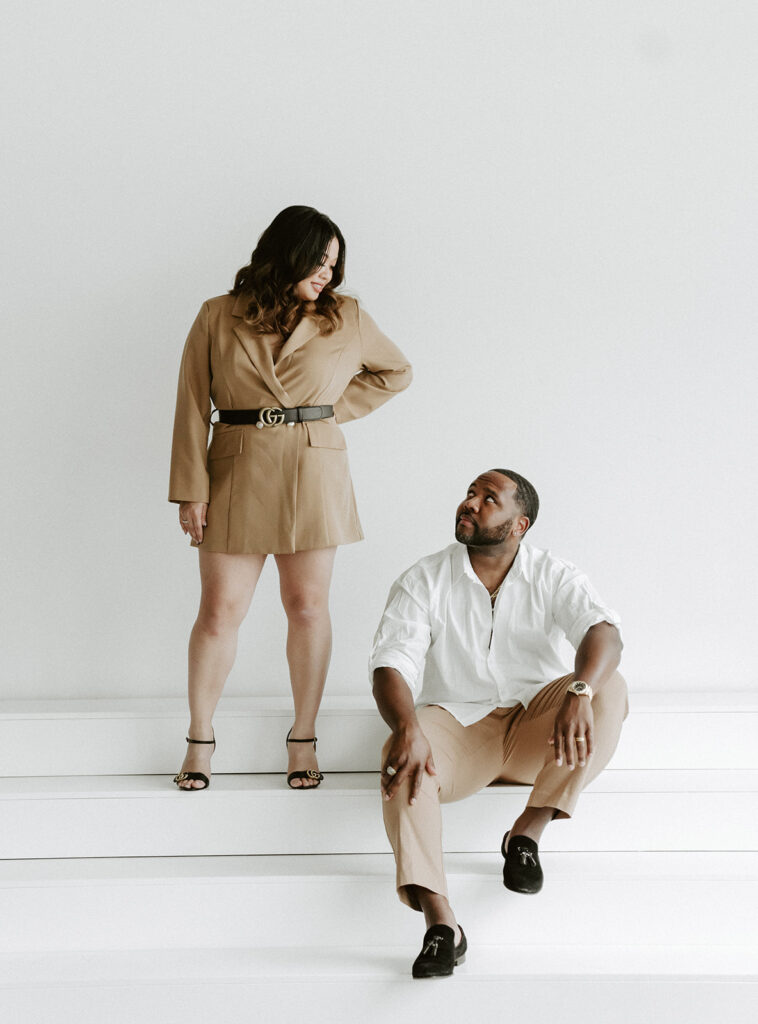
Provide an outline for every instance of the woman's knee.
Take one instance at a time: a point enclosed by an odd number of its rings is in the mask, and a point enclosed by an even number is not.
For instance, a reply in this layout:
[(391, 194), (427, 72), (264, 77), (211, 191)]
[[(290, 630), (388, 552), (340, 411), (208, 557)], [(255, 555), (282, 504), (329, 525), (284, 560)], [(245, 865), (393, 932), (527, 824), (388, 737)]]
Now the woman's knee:
[(213, 636), (219, 636), (237, 630), (245, 616), (249, 604), (249, 600), (214, 594), (204, 594), (201, 603), (197, 619), (197, 626), (207, 634)]
[(306, 589), (287, 592), (282, 592), (282, 603), (289, 622), (306, 626), (313, 625), (329, 618), (328, 599), (328, 594), (323, 594), (318, 591)]

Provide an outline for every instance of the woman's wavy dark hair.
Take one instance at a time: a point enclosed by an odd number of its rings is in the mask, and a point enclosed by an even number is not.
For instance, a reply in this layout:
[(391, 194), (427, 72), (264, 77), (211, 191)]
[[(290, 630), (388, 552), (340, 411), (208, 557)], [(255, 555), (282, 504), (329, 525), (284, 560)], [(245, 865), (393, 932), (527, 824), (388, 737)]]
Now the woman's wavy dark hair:
[(331, 334), (341, 323), (341, 297), (333, 292), (343, 281), (345, 261), (345, 242), (339, 227), (325, 215), (309, 206), (289, 206), (279, 213), (261, 235), (249, 263), (238, 271), (230, 294), (250, 296), (245, 318), (257, 332), (284, 335), (291, 333), (303, 314), (303, 304), (295, 292), (295, 285), (315, 272), (324, 259), (330, 243), (335, 237), (339, 244), (339, 252), (330, 282), (322, 291), (315, 302), (308, 304), (308, 312), (317, 317), (321, 334)]

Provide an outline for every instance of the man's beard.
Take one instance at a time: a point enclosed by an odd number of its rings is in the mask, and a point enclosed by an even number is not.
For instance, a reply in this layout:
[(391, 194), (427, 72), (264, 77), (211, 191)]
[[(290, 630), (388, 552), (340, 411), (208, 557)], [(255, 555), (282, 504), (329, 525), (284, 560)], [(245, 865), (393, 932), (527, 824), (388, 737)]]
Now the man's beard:
[(508, 520), (500, 526), (488, 529), (481, 529), (473, 523), (473, 531), (468, 537), (460, 531), (460, 524), (456, 523), (455, 536), (457, 541), (466, 545), (477, 547), (492, 546), (503, 543), (507, 539), (513, 524), (513, 520)]

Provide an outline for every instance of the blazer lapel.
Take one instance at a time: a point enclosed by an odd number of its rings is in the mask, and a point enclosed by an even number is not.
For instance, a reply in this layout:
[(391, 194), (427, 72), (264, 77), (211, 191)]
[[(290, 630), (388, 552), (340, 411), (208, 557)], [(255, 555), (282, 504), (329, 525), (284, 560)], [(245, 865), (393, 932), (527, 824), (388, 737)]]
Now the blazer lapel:
[(282, 347), (277, 357), (275, 365), (277, 367), (285, 360), (301, 347), (311, 338), (318, 333), (318, 325), (314, 319), (310, 316), (306, 315), (300, 321), (295, 329)]
[[(245, 321), (244, 316), (248, 303), (247, 298), (243, 295), (238, 295), (231, 313), (239, 320), (234, 327), (234, 332), (262, 379), (271, 392), (283, 406), (287, 406), (289, 402), (288, 396), (279, 381), (275, 372), (270, 341), (273, 336), (258, 333), (252, 330), (249, 324)], [(296, 332), (292, 334), (290, 341)]]

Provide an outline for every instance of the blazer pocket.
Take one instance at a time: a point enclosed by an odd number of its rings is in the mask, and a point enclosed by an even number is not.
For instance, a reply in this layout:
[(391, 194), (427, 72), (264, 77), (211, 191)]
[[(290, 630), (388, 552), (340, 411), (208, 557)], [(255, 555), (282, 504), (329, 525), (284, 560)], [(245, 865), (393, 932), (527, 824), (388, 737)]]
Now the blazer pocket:
[(309, 440), (309, 445), (313, 447), (346, 450), (346, 442), (341, 430), (334, 420), (315, 420), (305, 422)]
[(225, 430), (219, 433), (214, 429), (212, 440), (208, 452), (208, 459), (211, 460), (238, 455), (242, 452), (243, 446), (243, 432), (241, 429)]

